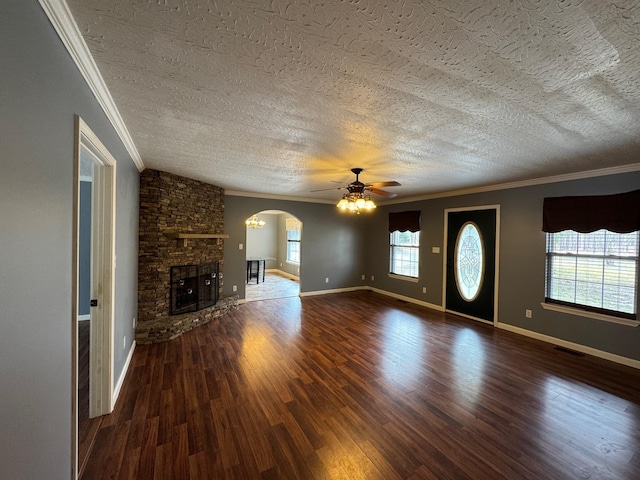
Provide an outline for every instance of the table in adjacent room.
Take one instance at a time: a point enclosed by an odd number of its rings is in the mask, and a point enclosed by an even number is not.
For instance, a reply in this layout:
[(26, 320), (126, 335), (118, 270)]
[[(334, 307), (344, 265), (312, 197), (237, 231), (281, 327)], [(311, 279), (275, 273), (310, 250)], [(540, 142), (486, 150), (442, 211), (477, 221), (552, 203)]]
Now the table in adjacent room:
[(255, 258), (251, 257), (246, 260), (247, 264), (246, 269), (246, 280), (248, 284), (252, 278), (256, 277), (256, 283), (260, 283), (260, 279), (262, 276), (262, 283), (265, 279), (266, 263), (267, 260), (275, 260), (271, 258)]

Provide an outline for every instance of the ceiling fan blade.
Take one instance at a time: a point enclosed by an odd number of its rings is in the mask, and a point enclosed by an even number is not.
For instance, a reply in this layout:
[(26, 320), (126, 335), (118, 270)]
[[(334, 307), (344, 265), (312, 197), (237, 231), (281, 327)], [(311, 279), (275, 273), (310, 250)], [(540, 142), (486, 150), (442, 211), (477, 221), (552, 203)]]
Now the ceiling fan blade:
[(393, 198), (397, 196), (397, 194), (395, 193), (389, 192), (375, 188), (371, 187), (366, 187), (366, 190), (378, 195), (384, 196), (388, 198)]
[(317, 192), (333, 190), (339, 190), (346, 189), (346, 187), (342, 186), (340, 187), (334, 187), (322, 189), (312, 190), (309, 192)]
[(388, 181), (384, 182), (379, 182), (367, 183), (366, 186), (369, 187), (382, 187), (397, 186), (401, 186), (400, 182), (394, 181)]

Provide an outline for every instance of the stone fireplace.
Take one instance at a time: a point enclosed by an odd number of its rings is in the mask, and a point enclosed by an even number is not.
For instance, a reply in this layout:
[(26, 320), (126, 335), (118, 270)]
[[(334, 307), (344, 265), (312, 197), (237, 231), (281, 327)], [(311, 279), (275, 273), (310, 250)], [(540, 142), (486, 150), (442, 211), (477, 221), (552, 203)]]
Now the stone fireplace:
[[(140, 185), (138, 323), (136, 329), (136, 343), (145, 344), (170, 340), (198, 326), (209, 322), (236, 308), (238, 303), (237, 295), (222, 297), (224, 238), (224, 189), (213, 185), (164, 172), (147, 169), (140, 174)], [(192, 297), (200, 291), (202, 298)]]

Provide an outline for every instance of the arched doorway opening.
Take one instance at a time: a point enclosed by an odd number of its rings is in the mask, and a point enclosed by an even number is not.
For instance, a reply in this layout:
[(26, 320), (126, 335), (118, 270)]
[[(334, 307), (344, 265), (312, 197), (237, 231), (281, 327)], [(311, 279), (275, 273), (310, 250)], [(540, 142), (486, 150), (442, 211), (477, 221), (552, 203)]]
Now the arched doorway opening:
[(247, 268), (245, 298), (246, 302), (261, 300), (298, 296), (300, 292), (299, 282), (301, 265), (302, 235), (302, 222), (296, 217), (288, 212), (277, 210), (264, 210), (254, 214), (247, 219), (246, 236), (246, 252)]

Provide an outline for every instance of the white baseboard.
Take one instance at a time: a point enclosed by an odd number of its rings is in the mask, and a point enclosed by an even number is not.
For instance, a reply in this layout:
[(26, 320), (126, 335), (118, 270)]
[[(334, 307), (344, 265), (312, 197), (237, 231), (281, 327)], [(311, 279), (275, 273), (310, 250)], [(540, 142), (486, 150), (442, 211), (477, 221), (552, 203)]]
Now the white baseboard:
[(299, 277), (290, 273), (284, 271), (276, 268), (274, 269), (266, 269), (265, 272), (268, 273), (277, 273), (282, 276), (289, 278), (293, 280), (299, 281)]
[(372, 287), (366, 287), (366, 289), (369, 289), (375, 292), (401, 300), (435, 310), (440, 312), (444, 311), (444, 307), (426, 302), (410, 297), (405, 296), (398, 294), (386, 291)]
[(77, 318), (78, 321), (85, 321), (90, 320), (90, 314), (86, 314), (84, 315), (78, 315)]
[(132, 359), (136, 345), (136, 341), (133, 341), (129, 352), (120, 376), (116, 384), (112, 397), (112, 405), (115, 407), (118, 398), (125, 378), (127, 373)]
[(518, 334), (570, 349), (593, 356), (638, 369), (640, 369), (640, 361), (593, 348), (532, 331), (504, 323), (496, 323), (496, 327), (502, 329)]
[(299, 296), (310, 296), (357, 291), (368, 290), (384, 295), (415, 304), (438, 311), (445, 311), (442, 306), (433, 304), (398, 294), (379, 289), (377, 288), (364, 285), (364, 286), (351, 287), (345, 288), (324, 290), (308, 292), (301, 292)]
[(302, 297), (308, 296), (312, 296), (329, 294), (349, 292), (361, 290), (368, 290), (371, 288), (364, 286), (359, 286), (357, 287), (351, 287), (345, 288), (331, 289), (316, 291), (306, 292), (302, 292), (298, 295)]

